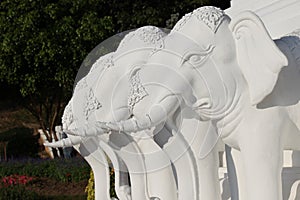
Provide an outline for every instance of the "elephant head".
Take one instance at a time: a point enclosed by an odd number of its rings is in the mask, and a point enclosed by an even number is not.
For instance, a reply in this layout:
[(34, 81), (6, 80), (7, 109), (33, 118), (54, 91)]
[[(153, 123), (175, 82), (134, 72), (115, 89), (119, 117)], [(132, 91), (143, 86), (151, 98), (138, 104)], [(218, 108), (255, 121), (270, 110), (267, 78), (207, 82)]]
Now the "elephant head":
[[(277, 80), (278, 75), (283, 66), (287, 66), (287, 60), (270, 37), (262, 22), (254, 13), (247, 11), (240, 14), (232, 20), (220, 9), (213, 7), (203, 7), (193, 11), (182, 18), (175, 26), (170, 34), (165, 40), (165, 48), (157, 55), (153, 55), (158, 57), (166, 52), (176, 52), (181, 62), (178, 62), (176, 67), (185, 70), (190, 67), (187, 73), (201, 74), (198, 76), (190, 76), (189, 78), (197, 100), (201, 100), (208, 93), (216, 96), (220, 95), (223, 100), (227, 101), (235, 95), (231, 92), (240, 93), (245, 91), (237, 91), (236, 85), (240, 85), (240, 90), (247, 90), (252, 105), (255, 105), (262, 101), (273, 89)], [(202, 86), (204, 81), (207, 85), (206, 88)], [(213, 95), (210, 100), (217, 99)], [(164, 64), (169, 65), (167, 60)], [(219, 86), (216, 82), (220, 82)]]
[(156, 89), (152, 92), (149, 86), (148, 93), (154, 93), (151, 108), (145, 108), (142, 103), (136, 107), (137, 117), (139, 113), (146, 113), (142, 116), (116, 123), (104, 124), (102, 126), (110, 129), (131, 132), (140, 130), (155, 126), (166, 120), (169, 115), (183, 103), (196, 111), (201, 120), (219, 120), (245, 105), (255, 106), (271, 93), (276, 83), (278, 75), (282, 68), (288, 64), (287, 58), (277, 47), (269, 35), (261, 20), (253, 13), (248, 11), (244, 12), (232, 19), (221, 10), (214, 7), (201, 7), (186, 15), (177, 23), (169, 35), (164, 38), (164, 45), (160, 48), (156, 48), (146, 65), (140, 72), (141, 81), (145, 86), (154, 83), (162, 85), (161, 89)]

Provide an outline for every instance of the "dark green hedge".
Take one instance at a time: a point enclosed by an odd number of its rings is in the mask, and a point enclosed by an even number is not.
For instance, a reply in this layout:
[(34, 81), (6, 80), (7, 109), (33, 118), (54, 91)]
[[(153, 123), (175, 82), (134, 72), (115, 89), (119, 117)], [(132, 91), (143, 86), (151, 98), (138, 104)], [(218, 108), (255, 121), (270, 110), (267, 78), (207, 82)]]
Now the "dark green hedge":
[(0, 186), (0, 200), (43, 200), (45, 199), (34, 192), (29, 190), (26, 190), (24, 186), (14, 186), (12, 187), (7, 187), (1, 188)]
[(21, 175), (25, 175), (33, 177), (46, 177), (54, 179), (59, 181), (66, 182), (77, 182), (83, 180), (89, 180), (90, 166), (81, 158), (73, 158), (71, 159), (65, 159), (43, 160), (39, 159), (29, 160), (21, 160), (5, 162), (0, 162), (0, 177), (3, 177), (16, 174)]

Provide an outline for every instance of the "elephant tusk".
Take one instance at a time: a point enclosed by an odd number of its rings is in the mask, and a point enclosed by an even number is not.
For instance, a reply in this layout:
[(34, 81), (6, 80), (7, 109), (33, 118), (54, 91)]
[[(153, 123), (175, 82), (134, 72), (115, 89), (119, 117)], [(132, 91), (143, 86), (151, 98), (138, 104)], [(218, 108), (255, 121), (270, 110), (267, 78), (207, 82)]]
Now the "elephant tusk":
[(97, 122), (95, 123), (91, 123), (83, 127), (81, 127), (69, 130), (63, 130), (69, 135), (85, 137), (90, 137), (100, 135), (107, 133), (108, 133), (112, 130), (106, 125), (106, 123), (101, 122)]
[(107, 126), (109, 130), (114, 131), (124, 131), (124, 127), (122, 123), (122, 121), (120, 122), (110, 122), (106, 123), (106, 127)]
[(157, 124), (152, 123), (152, 121), (149, 115), (147, 113), (146, 115), (138, 120), (134, 117), (131, 118), (127, 120), (116, 122), (109, 122), (105, 124), (105, 128), (109, 128), (107, 129), (111, 131), (125, 132), (129, 133), (130, 132), (135, 132), (143, 130), (148, 129), (156, 125)]
[(77, 138), (66, 138), (55, 142), (49, 143), (50, 142), (45, 142), (43, 145), (47, 147), (57, 148), (64, 147), (71, 147), (80, 143), (81, 143), (81, 138), (79, 137), (75, 137)]
[(109, 130), (120, 131), (128, 133), (136, 132), (144, 130), (149, 129), (160, 124), (165, 121), (169, 117), (167, 116), (175, 110), (176, 110), (179, 105), (180, 105), (181, 99), (180, 97), (174, 94), (165, 97), (158, 103), (153, 105), (148, 113), (138, 118), (133, 117), (129, 119), (120, 121), (118, 122), (112, 122), (106, 123), (103, 127), (107, 128), (108, 126)]

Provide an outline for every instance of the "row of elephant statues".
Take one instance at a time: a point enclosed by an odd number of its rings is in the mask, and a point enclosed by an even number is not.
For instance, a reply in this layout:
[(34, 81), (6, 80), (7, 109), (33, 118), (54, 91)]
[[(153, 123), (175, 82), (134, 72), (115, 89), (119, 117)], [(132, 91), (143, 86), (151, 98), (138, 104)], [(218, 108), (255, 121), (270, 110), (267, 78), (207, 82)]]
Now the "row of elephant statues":
[[(243, 169), (236, 169), (233, 162), (228, 164), (232, 199), (251, 200), (282, 200), (281, 183), (282, 156), (284, 147), (300, 151), (300, 47), (299, 30), (280, 39), (272, 40), (260, 18), (250, 11), (243, 12), (231, 19), (219, 8), (207, 6), (197, 9), (181, 18), (168, 34), (157, 27), (149, 26), (142, 27), (127, 34), (121, 42), (116, 50), (101, 57), (93, 64), (87, 75), (77, 82), (71, 99), (65, 109), (62, 120), (64, 132), (68, 134), (68, 138), (52, 143), (45, 143), (46, 146), (55, 147), (74, 146), (92, 167), (95, 179), (96, 200), (110, 200), (109, 189), (109, 166), (115, 169), (115, 189), (119, 200), (221, 200), (218, 172), (219, 162), (217, 144), (220, 140), (225, 143), (228, 156), (232, 148), (240, 152), (239, 166)], [(237, 178), (235, 170), (243, 171)], [(243, 198), (239, 193), (246, 194)]]

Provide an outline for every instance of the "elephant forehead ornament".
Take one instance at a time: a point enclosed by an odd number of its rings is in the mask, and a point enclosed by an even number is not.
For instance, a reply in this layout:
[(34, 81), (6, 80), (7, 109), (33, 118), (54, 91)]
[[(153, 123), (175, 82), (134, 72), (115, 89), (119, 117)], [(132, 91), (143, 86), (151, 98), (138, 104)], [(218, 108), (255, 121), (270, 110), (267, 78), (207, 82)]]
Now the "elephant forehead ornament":
[(93, 90), (90, 88), (86, 97), (87, 99), (87, 101), (85, 105), (84, 111), (85, 117), (86, 115), (86, 120), (88, 120), (88, 118), (92, 112), (102, 107), (101, 103), (98, 100), (95, 96)]
[(180, 31), (181, 28), (185, 25), (187, 21), (193, 17), (195, 17), (199, 20), (203, 22), (215, 33), (224, 18), (225, 14), (224, 11), (218, 8), (211, 6), (207, 6), (205, 7), (201, 7), (197, 9), (192, 12), (185, 15), (182, 19), (178, 21), (173, 29), (173, 30)]
[[(121, 42), (117, 50), (118, 54), (120, 55), (128, 50), (128, 47), (134, 46), (133, 50), (134, 48), (135, 50), (137, 46), (144, 47), (150, 47), (154, 49), (159, 49), (164, 47), (164, 43), (163, 38), (166, 34), (159, 29), (159, 28), (151, 26), (146, 26), (141, 28), (140, 28), (133, 32), (131, 32), (125, 36), (123, 40)], [(135, 41), (136, 42), (132, 42), (134, 37), (138, 38), (139, 42)]]
[(139, 69), (135, 69), (131, 74), (129, 78), (130, 86), (130, 91), (128, 101), (128, 105), (130, 113), (134, 112), (133, 111), (134, 106), (145, 97), (148, 95), (147, 91), (141, 83), (139, 75)]

